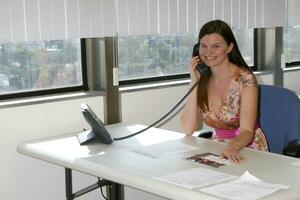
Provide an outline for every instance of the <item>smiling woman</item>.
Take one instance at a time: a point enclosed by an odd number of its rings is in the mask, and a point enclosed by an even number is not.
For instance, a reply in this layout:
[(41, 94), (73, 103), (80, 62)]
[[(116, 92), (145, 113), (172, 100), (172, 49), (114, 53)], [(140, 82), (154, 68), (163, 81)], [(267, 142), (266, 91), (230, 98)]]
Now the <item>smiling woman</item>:
[[(197, 89), (190, 94), (182, 112), (181, 121), (183, 131), (188, 135), (193, 134), (202, 122), (215, 129), (212, 139), (227, 143), (227, 145), (220, 154), (221, 157), (225, 157), (237, 163), (246, 158), (238, 151), (245, 147), (250, 147), (262, 150), (267, 150), (267, 146), (265, 138), (257, 123), (258, 91), (256, 77), (246, 63), (241, 54), (237, 43), (233, 33), (229, 25), (220, 20), (214, 20), (207, 23), (200, 29), (198, 41), (200, 47), (198, 54), (190, 59), (189, 69), (191, 80), (190, 86), (197, 84)], [(202, 61), (208, 68), (209, 72), (204, 74), (199, 73), (196, 66)]]
[(233, 48), (233, 43), (227, 44), (228, 43), (224, 42), (224, 38), (221, 35), (214, 33), (202, 37), (200, 43), (199, 54), (201, 58), (201, 61), (205, 62), (205, 64), (210, 66), (212, 69), (215, 65), (216, 67), (220, 64), (222, 64), (222, 61)]

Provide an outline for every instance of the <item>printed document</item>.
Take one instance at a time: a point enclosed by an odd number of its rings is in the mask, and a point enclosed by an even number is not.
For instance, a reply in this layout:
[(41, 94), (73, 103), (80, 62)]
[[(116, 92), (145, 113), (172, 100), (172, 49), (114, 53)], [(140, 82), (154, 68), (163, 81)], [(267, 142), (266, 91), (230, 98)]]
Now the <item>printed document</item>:
[(192, 156), (186, 158), (186, 160), (191, 160), (191, 161), (206, 165), (209, 166), (218, 168), (217, 167), (228, 165), (233, 165), (233, 162), (229, 161), (228, 159), (222, 158), (219, 155), (208, 152), (206, 153), (199, 153), (195, 154)]
[(300, 161), (297, 161), (293, 163), (291, 164), (298, 167), (300, 167)]
[(221, 172), (213, 171), (215, 170), (200, 167), (199, 168), (195, 168), (184, 171), (180, 171), (175, 173), (170, 174), (159, 177), (156, 177), (156, 179), (173, 184), (190, 189), (198, 188), (206, 186), (213, 184), (219, 183), (231, 180), (237, 177), (235, 176)]
[(165, 156), (168, 156), (173, 154), (182, 153), (190, 151), (196, 150), (199, 148), (189, 145), (174, 141), (170, 141), (172, 142), (167, 142), (159, 143), (152, 145), (136, 148), (129, 149), (131, 150), (131, 151), (151, 157), (156, 158), (157, 158)]
[(232, 200), (255, 200), (265, 196), (273, 193), (281, 189), (286, 189), (290, 186), (285, 185), (275, 184), (268, 183), (260, 180), (246, 171), (241, 177), (235, 180), (233, 180), (229, 182), (223, 183), (213, 186), (201, 189), (200, 190), (200, 191), (214, 195)]

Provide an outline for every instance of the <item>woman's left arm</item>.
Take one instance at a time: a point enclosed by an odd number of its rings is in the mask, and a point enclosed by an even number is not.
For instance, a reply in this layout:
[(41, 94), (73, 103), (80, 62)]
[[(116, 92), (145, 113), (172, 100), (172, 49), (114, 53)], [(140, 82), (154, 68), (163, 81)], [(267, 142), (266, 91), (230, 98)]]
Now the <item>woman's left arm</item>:
[(225, 157), (232, 161), (236, 163), (237, 163), (246, 158), (238, 151), (241, 149), (250, 145), (254, 138), (255, 131), (255, 127), (257, 122), (258, 97), (258, 88), (255, 86), (247, 86), (249, 87), (244, 87), (242, 90), (241, 96), (240, 119), (240, 134), (228, 144), (221, 154), (221, 157)]

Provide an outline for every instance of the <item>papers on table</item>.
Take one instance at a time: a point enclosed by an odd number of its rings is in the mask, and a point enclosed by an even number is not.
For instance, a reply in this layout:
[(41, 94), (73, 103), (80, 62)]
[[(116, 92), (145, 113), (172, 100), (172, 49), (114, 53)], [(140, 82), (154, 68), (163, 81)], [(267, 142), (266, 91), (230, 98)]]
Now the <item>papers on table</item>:
[(293, 163), (291, 164), (298, 167), (300, 167), (300, 161), (297, 161)]
[(180, 186), (190, 189), (192, 189), (207, 186), (213, 184), (219, 183), (230, 180), (236, 178), (236, 176), (231, 175), (215, 171), (210, 169), (204, 168), (198, 167), (200, 168), (194, 168), (189, 170), (177, 172), (175, 173), (155, 178), (165, 182), (166, 182)]
[(173, 142), (167, 142), (159, 143), (152, 145), (136, 148), (131, 149), (131, 151), (148, 156), (155, 158), (157, 158), (174, 154), (187, 152), (190, 151), (196, 150), (199, 148), (178, 142), (171, 141)]
[(216, 155), (209, 154), (211, 155), (207, 155), (205, 158), (212, 161), (225, 165), (234, 165), (234, 163), (229, 160), (224, 158), (220, 158), (220, 156)]
[(248, 200), (255, 200), (275, 192), (278, 190), (283, 189), (287, 189), (289, 186), (277, 184), (273, 184), (262, 181), (252, 175), (248, 172), (246, 171), (241, 177), (235, 180), (226, 183), (222, 183), (218, 185), (213, 186), (201, 189), (200, 191), (224, 198), (224, 197), (233, 200), (241, 200), (239, 199)]
[(206, 153), (198, 153), (192, 156), (186, 158), (187, 160), (191, 160), (191, 161), (206, 165), (213, 167), (218, 167), (228, 165), (233, 165), (234, 163), (227, 159), (223, 158), (222, 158), (218, 155), (208, 152)]
[(215, 171), (215, 170), (199, 167), (200, 168), (195, 168), (170, 174), (154, 178), (159, 180), (186, 188), (190, 189), (201, 188), (199, 191), (220, 197), (232, 200), (255, 200), (265, 196), (273, 193), (281, 189), (286, 189), (290, 187), (286, 185), (274, 184), (268, 183), (260, 180), (246, 171), (242, 176), (238, 178), (235, 176)]

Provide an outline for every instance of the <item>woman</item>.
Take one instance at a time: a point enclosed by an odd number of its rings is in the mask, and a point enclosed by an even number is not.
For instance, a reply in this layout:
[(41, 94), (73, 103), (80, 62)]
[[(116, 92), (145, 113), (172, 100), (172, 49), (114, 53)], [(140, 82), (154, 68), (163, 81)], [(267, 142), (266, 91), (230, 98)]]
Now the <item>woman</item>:
[[(192, 57), (189, 65), (189, 69), (191, 80), (190, 87), (198, 82), (196, 87), (189, 96), (186, 103), (181, 116), (181, 125), (184, 131), (187, 135), (191, 135), (194, 131), (198, 130), (199, 124), (203, 121), (209, 126), (214, 128), (213, 140), (222, 141), (228, 143), (219, 156), (229, 159), (234, 162), (237, 163), (246, 158), (238, 150), (248, 146), (262, 150), (267, 150), (267, 142), (262, 132), (257, 123), (258, 95), (257, 81), (254, 75), (242, 57), (232, 31), (230, 27), (224, 22), (220, 20), (215, 20), (207, 23), (201, 28), (198, 39), (199, 47), (199, 56)], [(209, 72), (205, 74), (200, 74), (197, 69), (197, 65), (201, 62), (208, 66)]]

